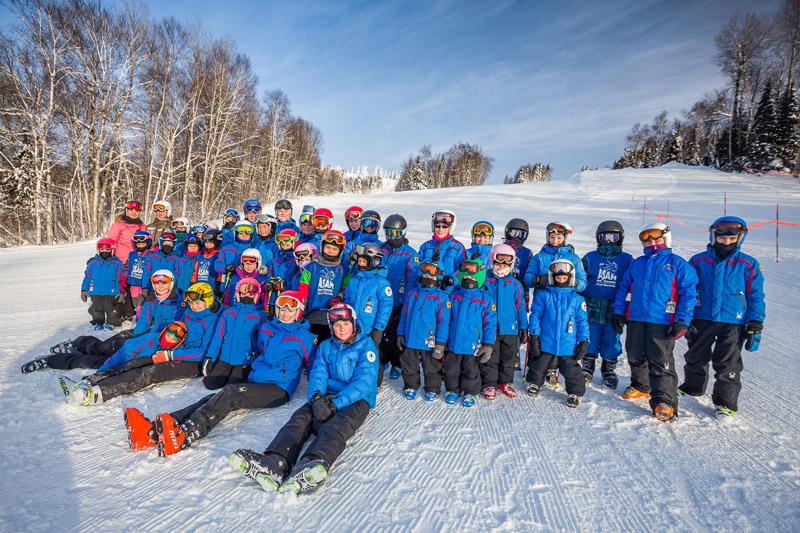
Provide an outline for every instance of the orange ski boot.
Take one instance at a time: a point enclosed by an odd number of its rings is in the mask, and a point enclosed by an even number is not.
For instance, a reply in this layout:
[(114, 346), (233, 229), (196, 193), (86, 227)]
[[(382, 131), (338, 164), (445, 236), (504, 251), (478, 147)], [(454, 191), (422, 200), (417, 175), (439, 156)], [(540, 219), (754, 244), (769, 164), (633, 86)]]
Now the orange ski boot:
[(126, 408), (124, 415), (130, 451), (134, 451), (156, 445), (157, 435), (154, 424), (148, 419), (136, 408)]
[(632, 387), (627, 387), (622, 395), (622, 399), (633, 399), (650, 398), (650, 394), (642, 392)]
[(180, 426), (170, 414), (162, 414), (156, 416), (156, 428), (158, 435), (158, 456), (165, 457), (177, 453), (183, 448), (185, 434)]

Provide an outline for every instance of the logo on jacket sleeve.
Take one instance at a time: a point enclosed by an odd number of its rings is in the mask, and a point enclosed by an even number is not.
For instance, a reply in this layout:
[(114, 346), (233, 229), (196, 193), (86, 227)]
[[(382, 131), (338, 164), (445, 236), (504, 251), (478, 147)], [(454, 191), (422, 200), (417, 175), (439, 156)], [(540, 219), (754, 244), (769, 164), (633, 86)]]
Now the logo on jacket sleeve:
[(581, 304), (581, 307), (584, 312), (588, 311), (587, 310), (587, 305), (585, 301), (584, 300)]
[(451, 308), (451, 303), (449, 300), (446, 304), (447, 308)]
[(496, 311), (496, 305), (494, 304), (492, 304), (491, 309), (492, 311)]
[(385, 294), (388, 296), (392, 296), (392, 292), (391, 287), (387, 286), (385, 289)]
[(366, 355), (367, 360), (371, 363), (376, 361), (376, 356), (375, 352), (371, 351), (368, 351)]

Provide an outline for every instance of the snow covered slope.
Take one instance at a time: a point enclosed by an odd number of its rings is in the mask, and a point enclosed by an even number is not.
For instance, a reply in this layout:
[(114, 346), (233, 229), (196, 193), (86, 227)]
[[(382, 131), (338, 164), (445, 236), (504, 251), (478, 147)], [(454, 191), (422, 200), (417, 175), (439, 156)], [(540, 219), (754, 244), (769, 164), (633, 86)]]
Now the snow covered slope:
[[(150, 530), (251, 531), (255, 530), (382, 531), (800, 531), (800, 411), (797, 303), (800, 299), (800, 228), (781, 227), (781, 261), (775, 264), (775, 225), (751, 230), (744, 249), (761, 260), (766, 279), (767, 319), (761, 351), (745, 354), (744, 386), (736, 425), (721, 426), (713, 417), (710, 397), (682, 399), (680, 419), (670, 425), (657, 422), (645, 406), (620, 399), (630, 375), (622, 362), (620, 389), (610, 392), (595, 379), (578, 410), (567, 410), (564, 391), (544, 391), (539, 398), (499, 399), (491, 404), (480, 399), (473, 409), (402, 399), (400, 381), (386, 380), (375, 410), (334, 468), (322, 490), (293, 501), (267, 493), (228, 467), (225, 457), (240, 446), (262, 450), (290, 413), (306, 400), (304, 384), (287, 407), (231, 415), (195, 447), (164, 460), (153, 451), (128, 453), (122, 414), (124, 405), (138, 407), (149, 417), (184, 406), (207, 393), (196, 380), (170, 384), (88, 408), (72, 408), (53, 396), (54, 371), (22, 376), (18, 367), (59, 341), (90, 332), (85, 305), (77, 298), (85, 260), (94, 253), (92, 244), (0, 250), (0, 386), (0, 502), (0, 530)], [(751, 224), (774, 219), (775, 203), (781, 203), (781, 219), (800, 223), (800, 185), (792, 178), (737, 176), (706, 169), (673, 166), (660, 169), (586, 172), (560, 182), (300, 199), (296, 202), (330, 206), (341, 229), (343, 209), (354, 203), (387, 215), (399, 211), (409, 220), (411, 244), (417, 246), (430, 235), (430, 213), (446, 206), (459, 213), (457, 235), (466, 236), (473, 221), (487, 219), (501, 229), (508, 219), (520, 215), (531, 224), (530, 246), (537, 250), (544, 240), (544, 225), (556, 219), (572, 223), (575, 245), (581, 255), (593, 248), (593, 230), (602, 219), (617, 218), (628, 228), (628, 251), (640, 255), (636, 235), (642, 224), (642, 210), (632, 203), (631, 197), (658, 212), (667, 212), (694, 228), (704, 228), (722, 212), (723, 192), (727, 192), (729, 214), (741, 215)], [(673, 223), (675, 251), (687, 258), (705, 247), (708, 234)], [(683, 340), (675, 349), (682, 375)]]

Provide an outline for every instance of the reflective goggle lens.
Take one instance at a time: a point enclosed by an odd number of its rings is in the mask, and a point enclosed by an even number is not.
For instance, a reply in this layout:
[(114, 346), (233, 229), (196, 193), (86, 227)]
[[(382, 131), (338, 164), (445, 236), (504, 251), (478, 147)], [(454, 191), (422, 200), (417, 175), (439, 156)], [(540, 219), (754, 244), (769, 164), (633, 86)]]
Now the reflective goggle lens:
[(258, 260), (257, 258), (248, 256), (245, 256), (241, 258), (241, 263), (244, 264), (257, 264)]
[(134, 235), (132, 239), (134, 243), (146, 243), (150, 238), (150, 237), (142, 235)]
[(245, 234), (252, 235), (254, 231), (252, 227), (248, 226), (242, 226), (235, 228), (234, 232), (241, 234)]
[(303, 261), (309, 259), (311, 256), (310, 252), (304, 252), (306, 251), (302, 252), (295, 252), (294, 256), (297, 261)]
[(473, 235), (483, 235), (490, 236), (494, 234), (493, 228), (487, 224), (478, 224), (473, 227)]
[(237, 290), (240, 295), (247, 296), (254, 296), (258, 294), (260, 289), (259, 285), (251, 284), (243, 284), (238, 286)]
[(97, 247), (98, 250), (109, 251), (107, 250), (112, 250), (112, 245), (104, 243), (102, 244), (98, 244)]
[(200, 236), (204, 233), (206, 229), (202, 226), (194, 226), (190, 229), (190, 233), (194, 235)]
[(385, 234), (388, 239), (398, 239), (403, 237), (405, 233), (405, 230), (399, 229), (387, 229), (386, 231), (385, 229)]
[(550, 270), (554, 275), (561, 274), (570, 274), (574, 271), (574, 267), (572, 264), (558, 263), (552, 263), (550, 269)]
[(173, 229), (184, 228), (187, 226), (181, 221), (174, 221), (170, 224)]
[(296, 299), (290, 296), (279, 296), (276, 302), (276, 306), (279, 308), (289, 307), (291, 309), (298, 309), (300, 306), (300, 302)]
[(299, 218), (300, 224), (308, 223), (312, 223), (311, 220), (311, 215), (306, 213), (303, 213)]
[(570, 232), (564, 226), (557, 224), (550, 223), (547, 227), (547, 234), (554, 233), (561, 235), (566, 235)]
[(362, 227), (365, 229), (370, 229), (374, 228), (377, 229), (379, 225), (379, 221), (372, 219), (366, 219), (361, 222)]
[(498, 264), (507, 265), (511, 265), (515, 262), (513, 256), (505, 254), (497, 254), (494, 258), (494, 263)]
[(439, 268), (437, 264), (431, 263), (426, 263), (421, 264), (419, 268), (420, 272), (436, 276), (441, 273)]
[(156, 276), (152, 276), (151, 279), (151, 283), (154, 284), (159, 284), (163, 283), (168, 284), (172, 282), (173, 280), (174, 279), (169, 276), (163, 275), (160, 275)]
[(459, 268), (460, 271), (474, 274), (480, 271), (480, 265), (477, 263), (469, 261), (462, 262)]
[(165, 205), (161, 204), (155, 204), (153, 207), (154, 211), (157, 211), (162, 212), (167, 211), (167, 207)]
[(434, 223), (441, 223), (449, 225), (453, 224), (454, 216), (448, 213), (436, 213), (434, 217)]
[(743, 233), (747, 230), (741, 223), (733, 221), (722, 221), (712, 227), (717, 235), (738, 235)]
[(184, 299), (185, 301), (194, 302), (201, 300), (204, 296), (200, 293), (195, 291), (187, 291), (184, 295)]
[(519, 239), (523, 240), (527, 239), (528, 233), (527, 231), (520, 229), (511, 229), (508, 233), (511, 238), (515, 239)]
[(140, 202), (136, 201), (129, 201), (126, 206), (128, 210), (129, 209), (141, 211), (142, 209), (142, 205)]
[(328, 311), (328, 320), (332, 323), (342, 320), (352, 320), (352, 313), (350, 309), (346, 308), (337, 308)]
[(323, 216), (317, 216), (312, 218), (312, 222), (315, 227), (326, 227), (329, 225), (330, 221), (329, 217)]
[(288, 244), (293, 242), (298, 239), (296, 237), (285, 235), (278, 235), (275, 239), (276, 243), (281, 244)]
[(323, 238), (321, 242), (324, 243), (328, 243), (337, 244), (344, 247), (345, 241), (343, 236), (336, 234), (326, 234)]
[(597, 235), (598, 242), (611, 243), (619, 242), (621, 235), (617, 232), (611, 232), (607, 233), (601, 233)]
[(650, 239), (654, 240), (658, 240), (664, 236), (664, 232), (660, 229), (654, 228), (655, 229), (650, 229), (640, 232), (639, 237), (640, 241), (646, 241)]
[(356, 219), (360, 218), (361, 214), (361, 212), (355, 211), (347, 211), (344, 216), (346, 220)]
[(187, 332), (185, 328), (178, 324), (171, 323), (167, 327), (165, 333), (172, 335), (178, 340), (179, 340), (186, 336)]
[(281, 200), (276, 203), (275, 208), (278, 209), (285, 209), (289, 210), (292, 208), (291, 203), (287, 200)]
[(245, 207), (245, 211), (249, 213), (260, 213), (261, 211), (261, 207), (257, 205), (249, 205)]

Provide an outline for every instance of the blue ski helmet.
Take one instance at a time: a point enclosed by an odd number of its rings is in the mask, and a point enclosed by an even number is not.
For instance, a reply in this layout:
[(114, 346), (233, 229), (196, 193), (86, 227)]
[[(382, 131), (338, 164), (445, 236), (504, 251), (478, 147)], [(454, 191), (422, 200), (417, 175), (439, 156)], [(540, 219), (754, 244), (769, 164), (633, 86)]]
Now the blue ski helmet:
[(146, 242), (148, 250), (152, 248), (152, 237), (149, 232), (140, 230), (141, 231), (136, 231), (132, 237), (132, 242), (135, 248), (136, 243), (141, 242)]
[(243, 210), (245, 213), (252, 210), (257, 209), (255, 212), (260, 213), (262, 209), (262, 204), (256, 199), (249, 199), (244, 203)]
[(712, 246), (715, 244), (717, 236), (726, 235), (738, 235), (740, 236), (737, 242), (738, 249), (744, 241), (748, 231), (746, 222), (742, 218), (731, 216), (725, 216), (715, 220), (713, 224), (709, 227), (709, 241)]

